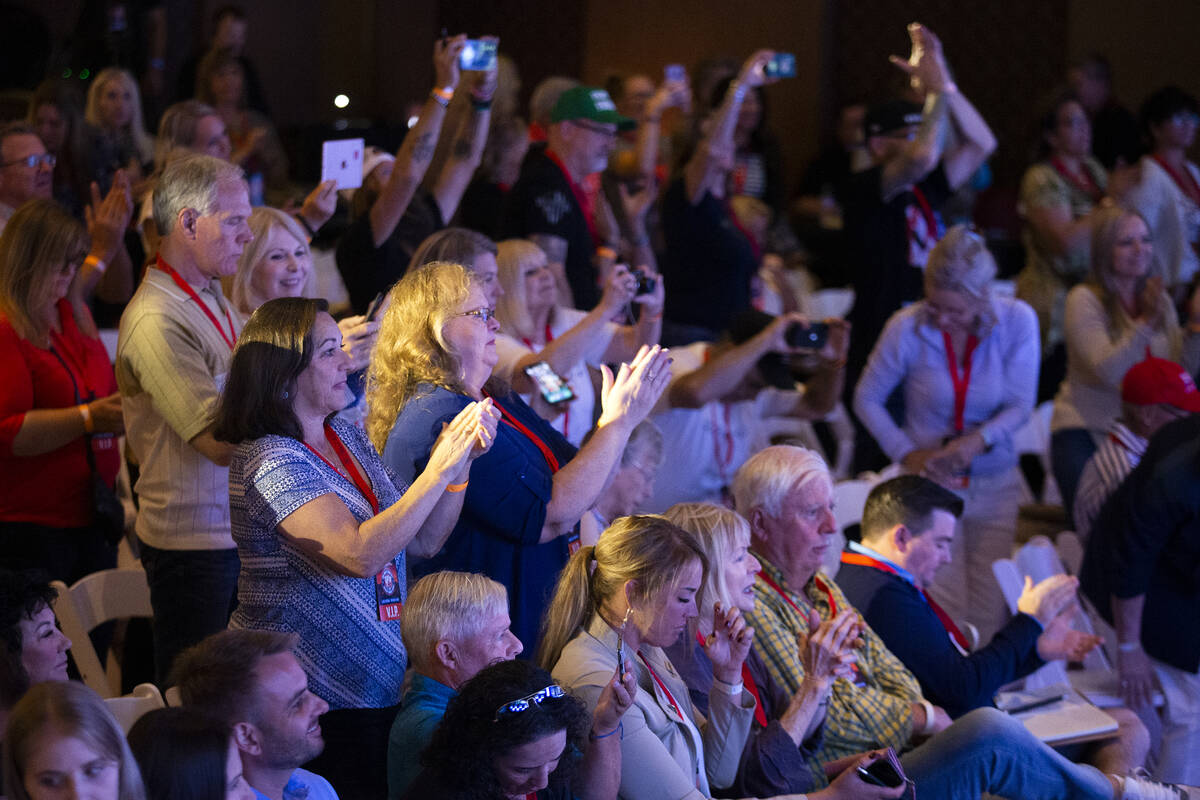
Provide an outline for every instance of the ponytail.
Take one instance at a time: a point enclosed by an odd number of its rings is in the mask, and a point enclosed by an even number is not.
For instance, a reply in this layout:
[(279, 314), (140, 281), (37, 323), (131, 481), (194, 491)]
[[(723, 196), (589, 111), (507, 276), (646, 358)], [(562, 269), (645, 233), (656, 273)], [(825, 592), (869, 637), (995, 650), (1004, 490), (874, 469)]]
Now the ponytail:
[(552, 600), (543, 619), (540, 641), (535, 662), (545, 670), (551, 671), (561, 655), (562, 650), (580, 627), (589, 625), (596, 609), (591, 590), (591, 575), (595, 546), (584, 546), (574, 553), (560, 574)]

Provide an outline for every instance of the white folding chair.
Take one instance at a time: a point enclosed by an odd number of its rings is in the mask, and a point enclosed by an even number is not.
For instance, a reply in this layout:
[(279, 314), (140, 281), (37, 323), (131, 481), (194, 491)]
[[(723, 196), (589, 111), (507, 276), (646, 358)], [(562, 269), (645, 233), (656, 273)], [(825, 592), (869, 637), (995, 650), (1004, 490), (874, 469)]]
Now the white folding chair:
[(165, 707), (163, 698), (159, 690), (155, 685), (148, 683), (136, 685), (130, 695), (106, 698), (105, 704), (121, 726), (123, 732), (127, 734), (137, 720), (144, 714), (152, 710)]
[(180, 689), (176, 686), (171, 686), (163, 693), (164, 701), (168, 707), (178, 707), (183, 706)]
[(71, 652), (84, 683), (105, 698), (116, 696), (120, 690), (120, 669), (113, 659), (107, 670), (92, 645), (88, 634), (97, 626), (113, 620), (152, 616), (149, 588), (144, 570), (132, 569), (108, 569), (87, 576), (69, 587), (59, 580), (52, 584), (59, 594), (54, 604), (54, 612), (64, 633), (72, 640)]

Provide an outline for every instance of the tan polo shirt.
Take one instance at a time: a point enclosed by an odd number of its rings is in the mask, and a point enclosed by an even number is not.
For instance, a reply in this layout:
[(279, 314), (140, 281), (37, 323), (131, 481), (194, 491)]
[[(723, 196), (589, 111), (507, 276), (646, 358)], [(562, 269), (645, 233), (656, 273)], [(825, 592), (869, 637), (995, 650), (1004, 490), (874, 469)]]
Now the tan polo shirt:
[[(128, 442), (142, 469), (135, 488), (141, 501), (135, 529), (138, 537), (153, 547), (171, 550), (203, 550), (233, 548), (229, 515), (228, 468), (216, 465), (187, 443), (211, 425), (231, 361), (232, 350), (202, 308), (163, 272), (151, 267), (121, 318), (115, 366)], [(227, 326), (227, 308), (239, 333), (244, 321), (222, 294), (220, 282), (214, 279), (204, 286), (192, 286), (222, 325)]]

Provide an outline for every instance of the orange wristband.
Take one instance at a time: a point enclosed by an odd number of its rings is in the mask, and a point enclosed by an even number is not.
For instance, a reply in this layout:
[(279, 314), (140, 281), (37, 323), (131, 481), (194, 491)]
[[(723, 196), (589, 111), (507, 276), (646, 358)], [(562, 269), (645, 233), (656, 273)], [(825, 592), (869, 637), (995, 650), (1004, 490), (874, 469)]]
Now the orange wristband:
[(446, 486), (446, 491), (450, 493), (458, 493), (464, 491), (468, 487), (469, 481), (465, 481), (459, 484), (450, 484)]
[(86, 404), (81, 404), (77, 406), (77, 408), (82, 416), (85, 430), (86, 433), (91, 434), (94, 432), (94, 422), (90, 410)]

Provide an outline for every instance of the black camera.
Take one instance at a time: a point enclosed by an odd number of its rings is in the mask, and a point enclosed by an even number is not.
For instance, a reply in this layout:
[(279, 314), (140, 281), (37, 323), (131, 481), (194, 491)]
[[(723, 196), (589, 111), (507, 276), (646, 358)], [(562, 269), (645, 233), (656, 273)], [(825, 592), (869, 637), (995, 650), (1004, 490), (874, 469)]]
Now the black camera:
[(637, 287), (635, 296), (639, 296), (651, 294), (655, 291), (657, 284), (657, 278), (646, 275), (645, 271), (639, 268), (634, 268), (630, 274), (637, 280)]
[(790, 347), (818, 350), (824, 347), (828, 338), (828, 323), (814, 322), (805, 327), (797, 323), (791, 325), (786, 332), (785, 337), (787, 343)]

